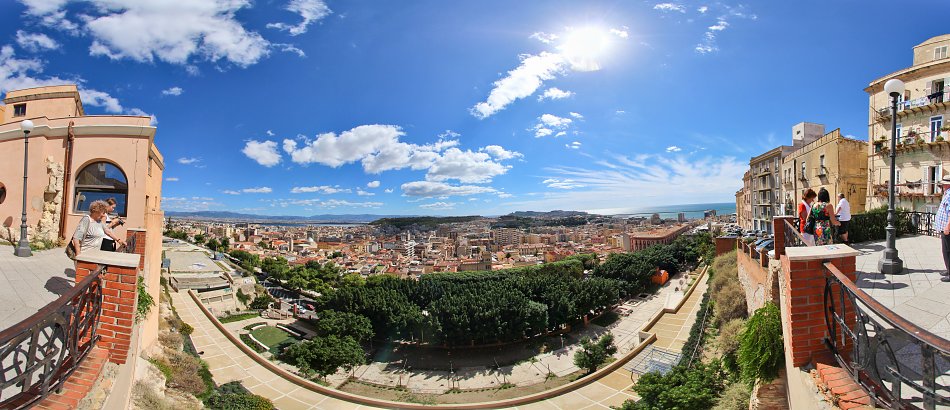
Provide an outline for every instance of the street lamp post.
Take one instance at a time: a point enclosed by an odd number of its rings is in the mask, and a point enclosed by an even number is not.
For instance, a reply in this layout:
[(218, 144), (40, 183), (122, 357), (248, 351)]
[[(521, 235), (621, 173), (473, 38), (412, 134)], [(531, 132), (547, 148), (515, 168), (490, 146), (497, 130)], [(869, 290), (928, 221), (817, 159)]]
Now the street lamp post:
[(888, 212), (886, 232), (886, 245), (882, 257), (879, 261), (878, 268), (881, 273), (888, 274), (900, 274), (903, 269), (903, 261), (899, 258), (895, 243), (896, 239), (895, 185), (896, 181), (896, 141), (898, 137), (896, 129), (897, 123), (897, 105), (899, 97), (904, 93), (905, 85), (901, 80), (895, 78), (887, 81), (884, 86), (885, 93), (891, 97), (891, 135), (889, 157), (890, 155), (890, 174), (888, 188)]
[(30, 132), (34, 129), (34, 124), (29, 120), (25, 120), (21, 122), (20, 127), (24, 134), (24, 161), (23, 184), (22, 210), (20, 232), (20, 237), (17, 245), (15, 249), (15, 256), (22, 257), (30, 257), (32, 254), (27, 236), (27, 192), (28, 186), (27, 182), (28, 170), (28, 140)]

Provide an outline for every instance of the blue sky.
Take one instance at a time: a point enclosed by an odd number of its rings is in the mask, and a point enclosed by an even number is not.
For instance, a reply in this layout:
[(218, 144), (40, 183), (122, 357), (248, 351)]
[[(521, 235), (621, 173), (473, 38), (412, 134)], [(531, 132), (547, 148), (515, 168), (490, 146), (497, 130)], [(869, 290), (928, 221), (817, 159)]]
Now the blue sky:
[[(278, 215), (362, 213), (389, 214), (499, 214), (519, 210), (575, 209), (609, 213), (668, 204), (733, 201), (750, 157), (789, 140), (791, 126), (800, 121), (816, 122), (866, 140), (868, 100), (863, 88), (874, 79), (910, 65), (912, 46), (946, 31), (940, 24), (900, 24), (898, 30), (884, 30), (881, 23), (894, 18), (893, 4), (884, 1), (682, 2), (604, 1), (518, 1), (152, 0), (22, 0), (0, 4), (0, 91), (44, 84), (78, 82), (88, 114), (151, 114), (158, 128), (156, 141), (165, 158), (164, 205), (165, 210), (223, 210)], [(935, 0), (916, 2), (915, 12), (941, 15), (950, 12), (950, 4)]]

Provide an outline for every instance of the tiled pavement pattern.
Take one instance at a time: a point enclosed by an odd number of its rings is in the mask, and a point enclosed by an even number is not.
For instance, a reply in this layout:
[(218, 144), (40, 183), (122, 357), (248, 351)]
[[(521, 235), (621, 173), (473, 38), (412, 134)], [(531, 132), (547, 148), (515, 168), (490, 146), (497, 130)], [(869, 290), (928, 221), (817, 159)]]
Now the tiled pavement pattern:
[(940, 281), (941, 272), (946, 271), (940, 251), (940, 241), (937, 237), (923, 236), (898, 237), (896, 244), (900, 257), (904, 262), (905, 274), (887, 275), (878, 272), (877, 264), (885, 246), (884, 241), (851, 245), (862, 253), (856, 258), (857, 282), (858, 287), (899, 315), (921, 327), (945, 339), (950, 340), (950, 283)]
[(67, 258), (62, 248), (34, 252), (32, 257), (15, 257), (13, 246), (0, 246), (0, 329), (6, 329), (25, 319), (49, 303), (56, 299), (69, 288), (73, 287), (75, 274), (73, 261)]
[[(284, 410), (305, 409), (349, 409), (372, 408), (336, 399), (298, 386), (282, 378), (254, 361), (230, 342), (200, 310), (197, 304), (185, 293), (172, 293), (172, 299), (181, 318), (195, 328), (192, 338), (197, 350), (204, 352), (203, 357), (208, 364), (217, 384), (239, 379), (251, 392), (271, 399), (277, 407)], [(635, 396), (629, 389), (633, 384), (633, 378), (630, 372), (619, 369), (597, 381), (573, 391), (550, 399), (518, 407), (518, 409), (607, 409)], [(666, 315), (653, 327), (658, 333), (658, 342), (664, 347), (681, 346), (688, 334), (706, 286), (705, 279), (684, 304), (680, 314)]]

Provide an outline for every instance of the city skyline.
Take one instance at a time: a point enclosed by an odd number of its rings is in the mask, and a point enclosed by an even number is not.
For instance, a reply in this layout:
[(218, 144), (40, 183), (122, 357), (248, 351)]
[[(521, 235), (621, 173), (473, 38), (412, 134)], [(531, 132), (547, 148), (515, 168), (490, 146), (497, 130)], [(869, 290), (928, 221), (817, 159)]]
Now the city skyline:
[(505, 15), (492, 14), (493, 5), (426, 2), (400, 5), (297, 0), (254, 4), (208, 0), (159, 4), (97, 1), (5, 3), (0, 38), (0, 91), (47, 84), (79, 83), (87, 114), (151, 115), (158, 129), (156, 143), (165, 155), (164, 208), (170, 211), (228, 211), (266, 215), (367, 214), (501, 215), (512, 211), (566, 209), (605, 213), (676, 203), (730, 203), (752, 155), (790, 141), (791, 126), (801, 121), (817, 122), (855, 138), (866, 139), (868, 82), (907, 65), (908, 48), (940, 33), (940, 27), (908, 27), (894, 33), (869, 28), (889, 11), (881, 5), (852, 2), (797, 4), (733, 4), (693, 2), (503, 4)]

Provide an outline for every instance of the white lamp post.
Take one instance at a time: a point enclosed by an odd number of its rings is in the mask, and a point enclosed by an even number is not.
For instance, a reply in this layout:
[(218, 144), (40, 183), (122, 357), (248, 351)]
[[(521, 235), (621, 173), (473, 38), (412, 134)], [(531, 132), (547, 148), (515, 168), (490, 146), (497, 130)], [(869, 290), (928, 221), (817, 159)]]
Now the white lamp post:
[(15, 249), (15, 255), (19, 257), (28, 257), (32, 255), (27, 236), (27, 192), (28, 186), (27, 182), (28, 172), (28, 140), (30, 132), (33, 130), (34, 126), (33, 122), (29, 120), (22, 120), (20, 127), (24, 134), (24, 161), (23, 184), (22, 210), (20, 232), (20, 237), (17, 245)]
[(901, 80), (895, 78), (887, 81), (884, 86), (884, 91), (891, 99), (891, 120), (890, 161), (890, 170), (888, 200), (888, 212), (886, 232), (886, 245), (882, 257), (879, 261), (878, 268), (881, 273), (888, 274), (897, 274), (903, 271), (903, 261), (899, 258), (895, 243), (896, 236), (895, 188), (896, 180), (896, 141), (898, 137), (896, 129), (897, 119), (897, 105), (899, 97), (904, 93), (905, 85)]

